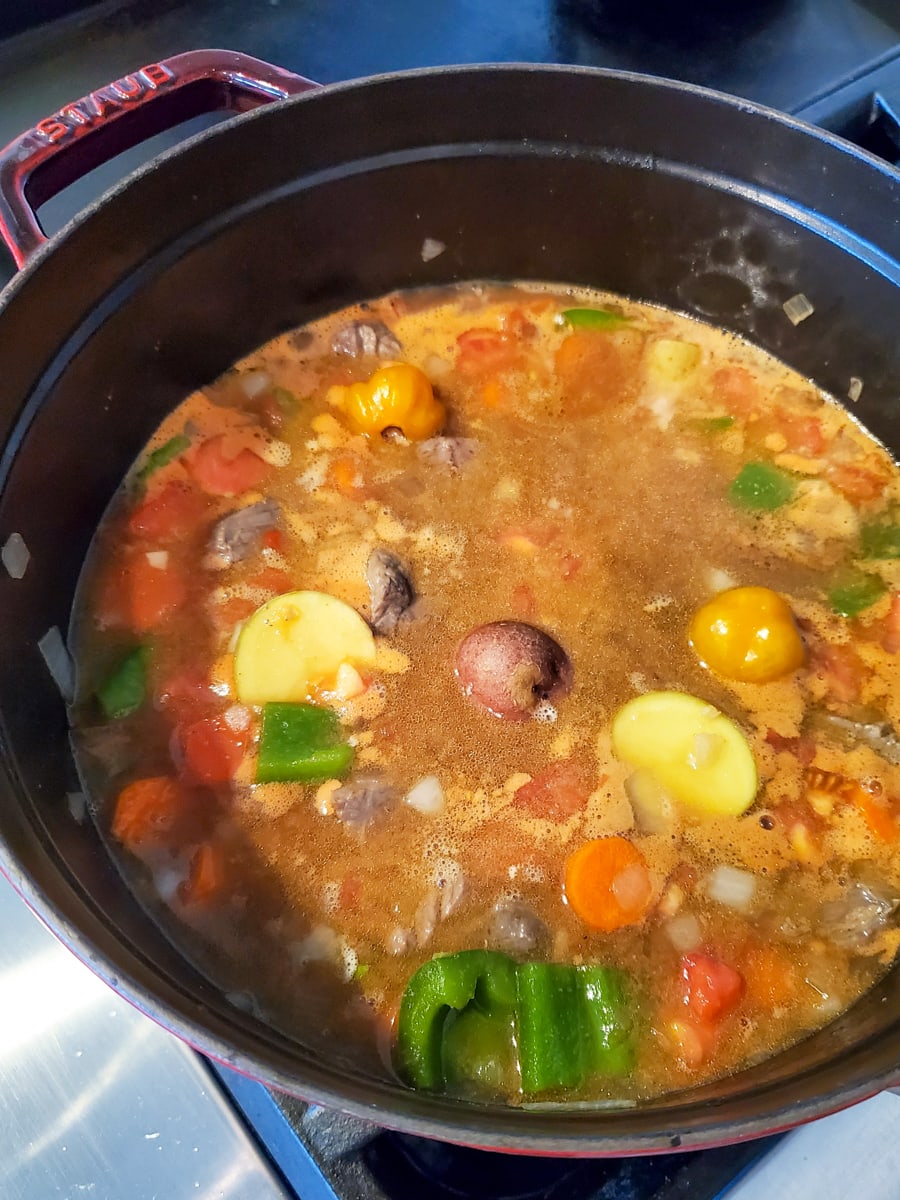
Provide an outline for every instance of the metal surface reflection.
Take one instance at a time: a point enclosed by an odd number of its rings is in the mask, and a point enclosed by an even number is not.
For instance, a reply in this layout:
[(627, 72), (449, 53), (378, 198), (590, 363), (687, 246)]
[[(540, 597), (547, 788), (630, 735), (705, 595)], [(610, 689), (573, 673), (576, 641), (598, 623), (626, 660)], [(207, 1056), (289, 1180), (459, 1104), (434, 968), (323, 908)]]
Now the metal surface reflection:
[(289, 1195), (268, 1167), (202, 1063), (192, 1052), (112, 993), (42, 927), (4, 879), (0, 878), (0, 1077), (4, 1081), (0, 1099), (0, 1195), (5, 1200), (44, 1200), (52, 1196), (98, 1200), (197, 1200), (285, 1200)]

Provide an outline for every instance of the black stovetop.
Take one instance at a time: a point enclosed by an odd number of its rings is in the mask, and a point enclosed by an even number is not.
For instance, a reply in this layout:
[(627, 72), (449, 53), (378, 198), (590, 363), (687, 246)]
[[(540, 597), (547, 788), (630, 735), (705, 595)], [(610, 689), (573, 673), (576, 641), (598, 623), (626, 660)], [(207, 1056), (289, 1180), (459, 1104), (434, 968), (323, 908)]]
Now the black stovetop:
[[(613, 67), (659, 74), (725, 90), (795, 113), (855, 139), (896, 162), (900, 106), (900, 0), (567, 0), (353, 0), (110, 0), (88, 8), (74, 0), (2, 0), (0, 9), (0, 145), (66, 103), (146, 62), (205, 45), (245, 51), (324, 82), (411, 67), (479, 61), (541, 61)], [(302, 1200), (461, 1200), (527, 1200), (715, 1200), (770, 1146), (767, 1142), (691, 1154), (618, 1161), (525, 1160), (460, 1149), (388, 1133), (277, 1096), (226, 1071), (221, 1080), (289, 1185)], [(41, 217), (51, 233), (133, 167), (179, 139), (168, 133), (100, 169), (46, 206)], [(0, 257), (0, 285), (12, 272)]]

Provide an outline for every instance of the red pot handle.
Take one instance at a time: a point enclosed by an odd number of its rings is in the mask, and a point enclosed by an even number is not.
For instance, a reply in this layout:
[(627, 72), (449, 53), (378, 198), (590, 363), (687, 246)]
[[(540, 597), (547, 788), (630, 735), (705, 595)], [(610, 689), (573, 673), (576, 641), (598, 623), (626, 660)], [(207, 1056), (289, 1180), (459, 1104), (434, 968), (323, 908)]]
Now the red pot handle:
[(254, 58), (225, 50), (202, 50), (185, 53), (146, 66), (92, 92), (40, 122), (10, 143), (0, 154), (0, 236), (21, 268), (47, 239), (34, 210), (89, 171), (135, 145), (194, 116), (218, 110), (241, 112), (315, 88), (314, 82)]

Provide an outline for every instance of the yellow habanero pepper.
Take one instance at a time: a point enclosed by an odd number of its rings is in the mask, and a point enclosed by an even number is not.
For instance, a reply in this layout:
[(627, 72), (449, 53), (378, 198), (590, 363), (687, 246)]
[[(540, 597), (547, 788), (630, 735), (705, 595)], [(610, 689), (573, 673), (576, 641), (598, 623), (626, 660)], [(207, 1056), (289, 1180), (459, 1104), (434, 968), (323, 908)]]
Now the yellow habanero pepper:
[(373, 436), (392, 426), (399, 427), (409, 440), (422, 440), (435, 435), (446, 421), (445, 407), (435, 396), (427, 376), (418, 368), (410, 364), (399, 363), (380, 368), (366, 382), (354, 383), (343, 390), (342, 406), (350, 422), (357, 432)]
[(737, 587), (722, 592), (697, 610), (690, 624), (690, 644), (704, 665), (726, 678), (742, 682), (767, 683), (787, 675), (802, 665), (805, 657), (804, 648), (789, 605), (781, 595), (765, 587)]

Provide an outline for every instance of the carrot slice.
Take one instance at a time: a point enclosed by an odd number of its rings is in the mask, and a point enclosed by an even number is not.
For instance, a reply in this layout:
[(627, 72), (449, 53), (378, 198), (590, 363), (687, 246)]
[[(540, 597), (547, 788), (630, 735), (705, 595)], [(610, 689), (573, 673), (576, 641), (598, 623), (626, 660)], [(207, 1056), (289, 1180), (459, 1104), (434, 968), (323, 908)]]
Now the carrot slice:
[(206, 842), (199, 846), (192, 858), (188, 877), (178, 888), (178, 896), (184, 905), (208, 906), (222, 895), (227, 886), (227, 863), (223, 848), (218, 843)]
[(647, 864), (641, 852), (627, 839), (617, 835), (588, 841), (567, 860), (565, 871), (565, 893), (567, 901), (577, 916), (593, 929), (608, 932), (640, 922), (647, 912), (653, 891)]
[(184, 810), (186, 797), (183, 787), (175, 780), (168, 777), (150, 777), (134, 781), (125, 787), (116, 800), (111, 829), (114, 837), (132, 851), (150, 844), (164, 844), (171, 836)]

